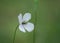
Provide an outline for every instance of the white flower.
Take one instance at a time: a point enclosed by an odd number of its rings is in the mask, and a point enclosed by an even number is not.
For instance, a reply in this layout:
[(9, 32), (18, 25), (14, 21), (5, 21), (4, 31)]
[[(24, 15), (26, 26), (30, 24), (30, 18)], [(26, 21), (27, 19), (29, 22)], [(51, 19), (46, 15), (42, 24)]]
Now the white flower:
[(31, 14), (29, 13), (25, 13), (25, 15), (23, 17), (22, 14), (19, 14), (18, 18), (20, 26), (19, 24), (19, 27), (20, 31), (25, 32), (27, 31), (30, 32), (34, 30), (34, 24), (29, 22), (28, 22), (31, 18)]

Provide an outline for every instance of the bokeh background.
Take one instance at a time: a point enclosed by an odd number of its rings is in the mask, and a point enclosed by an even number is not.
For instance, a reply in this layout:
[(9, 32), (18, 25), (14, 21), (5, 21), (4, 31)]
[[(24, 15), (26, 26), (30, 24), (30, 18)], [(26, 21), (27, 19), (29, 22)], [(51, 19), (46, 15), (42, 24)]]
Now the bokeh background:
[[(36, 21), (37, 25), (36, 23), (35, 34), (35, 43), (60, 43), (60, 0), (40, 0), (38, 1), (38, 5), (36, 6), (38, 6), (36, 12), (37, 17), (35, 16), (34, 7), (34, 0), (0, 0), (0, 43), (12, 43), (13, 41), (13, 37), (15, 29), (18, 24), (18, 17), (16, 17), (20, 14), (19, 13), (25, 14), (24, 13), (30, 12), (32, 15), (32, 19), (29, 21), (33, 23), (35, 22), (35, 18), (37, 18), (37, 23)], [(24, 32), (22, 32), (18, 29), (16, 34), (15, 43), (33, 43), (33, 32), (28, 33), (30, 32), (22, 33)]]

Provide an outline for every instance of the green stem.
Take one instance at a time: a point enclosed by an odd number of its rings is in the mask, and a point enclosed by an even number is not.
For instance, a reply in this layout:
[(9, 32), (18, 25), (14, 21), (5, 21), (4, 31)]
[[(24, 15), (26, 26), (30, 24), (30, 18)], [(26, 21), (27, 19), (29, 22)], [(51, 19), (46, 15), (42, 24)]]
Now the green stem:
[(35, 13), (35, 17), (36, 15), (35, 20), (35, 28), (33, 32), (33, 43), (35, 43), (35, 37), (36, 39), (35, 35), (36, 36), (35, 30), (36, 32), (37, 20), (37, 15), (36, 14), (38, 13)]
[(33, 35), (33, 43), (35, 43), (35, 30), (34, 28)]
[[(38, 0), (34, 0), (35, 6), (34, 4), (34, 8), (35, 20), (35, 27), (36, 29), (37, 21), (37, 10)], [(33, 43), (35, 43), (35, 37), (36, 35), (35, 30), (34, 28), (33, 35)]]
[(15, 42), (15, 38), (17, 30), (19, 25), (17, 25), (17, 26), (14, 33), (13, 39), (13, 43)]

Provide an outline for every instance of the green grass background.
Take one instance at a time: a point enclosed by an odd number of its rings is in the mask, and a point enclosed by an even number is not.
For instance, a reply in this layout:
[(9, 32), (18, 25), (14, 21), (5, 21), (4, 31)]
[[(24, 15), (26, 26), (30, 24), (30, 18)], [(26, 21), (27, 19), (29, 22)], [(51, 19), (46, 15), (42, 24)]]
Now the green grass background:
[[(29, 21), (33, 23), (35, 22), (35, 18), (37, 18), (37, 23), (36, 21), (37, 25), (36, 23), (35, 33), (36, 35), (35, 39), (35, 43), (60, 43), (60, 1), (58, 0), (39, 0), (38, 2), (38, 6), (36, 12), (37, 17), (35, 16), (34, 7), (34, 0), (0, 0), (0, 43), (12, 43), (13, 41), (13, 37), (15, 29), (18, 24), (18, 17), (17, 17), (19, 13), (25, 14), (23, 13), (30, 12), (32, 15), (32, 19)], [(18, 28), (16, 36), (15, 43), (33, 43), (33, 32), (29, 33), (30, 32), (25, 33), (21, 32)]]

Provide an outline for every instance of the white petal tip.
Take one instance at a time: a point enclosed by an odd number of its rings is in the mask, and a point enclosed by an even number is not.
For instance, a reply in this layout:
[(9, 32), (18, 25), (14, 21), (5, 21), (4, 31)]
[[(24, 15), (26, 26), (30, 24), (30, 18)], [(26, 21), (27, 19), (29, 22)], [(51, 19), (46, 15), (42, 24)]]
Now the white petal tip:
[(25, 29), (29, 32), (32, 32), (34, 29), (34, 24), (32, 23), (26, 23), (28, 24), (24, 25)]
[(25, 15), (23, 17), (23, 21), (28, 22), (31, 18), (31, 14), (29, 13), (25, 13)]
[(24, 25), (19, 25), (19, 27), (20, 31), (25, 33), (26, 32), (23, 26)]

